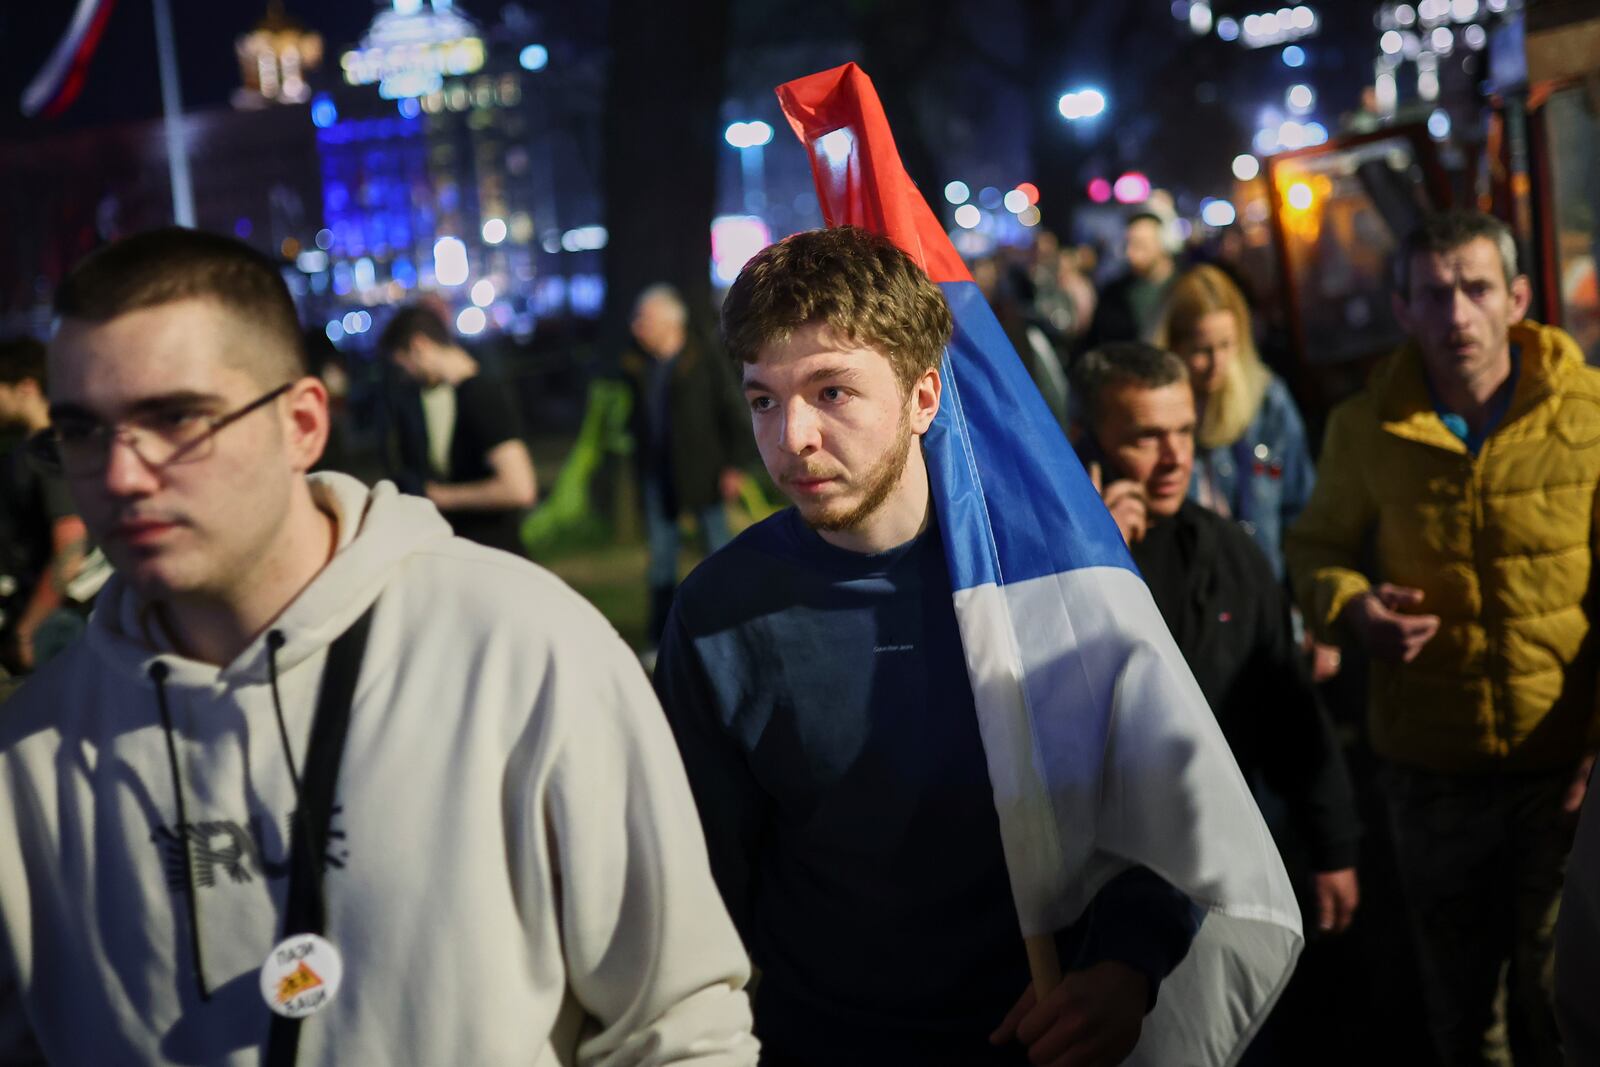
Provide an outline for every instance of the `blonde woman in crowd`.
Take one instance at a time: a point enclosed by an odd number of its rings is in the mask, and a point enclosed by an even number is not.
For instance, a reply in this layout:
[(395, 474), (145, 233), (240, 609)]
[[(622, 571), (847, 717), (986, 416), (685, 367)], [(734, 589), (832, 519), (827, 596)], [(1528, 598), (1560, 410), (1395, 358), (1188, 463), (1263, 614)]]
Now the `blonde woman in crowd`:
[[(1239, 287), (1218, 267), (1202, 264), (1187, 271), (1172, 285), (1156, 332), (1156, 343), (1182, 357), (1190, 368), (1198, 417), (1190, 498), (1243, 526), (1263, 551), (1280, 581), (1284, 577), (1283, 535), (1311, 497), (1316, 471), (1309, 452), (1303, 421), (1285, 383), (1263, 364), (1255, 347), (1249, 309)], [(1313, 676), (1321, 682), (1339, 672), (1340, 654), (1334, 646), (1314, 645)]]
[(1196, 458), (1191, 495), (1205, 506), (1240, 523), (1263, 550), (1280, 579), (1283, 573), (1282, 535), (1311, 496), (1315, 475), (1302, 419), (1284, 382), (1262, 363), (1252, 338), (1250, 314), (1242, 293), (1223, 271), (1208, 264), (1189, 269), (1176, 281), (1167, 300), (1157, 334), (1157, 343), (1182, 357), (1189, 366), (1197, 404)]

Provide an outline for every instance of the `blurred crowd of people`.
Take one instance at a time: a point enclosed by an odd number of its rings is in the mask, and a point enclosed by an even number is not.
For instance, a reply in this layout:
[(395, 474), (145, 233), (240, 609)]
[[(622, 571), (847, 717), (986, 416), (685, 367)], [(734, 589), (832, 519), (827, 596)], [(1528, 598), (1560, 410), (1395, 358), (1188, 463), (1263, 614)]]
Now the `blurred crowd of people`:
[[(1321, 447), (1315, 449), (1289, 384), (1261, 355), (1266, 332), (1236, 262), (1182, 258), (1162, 215), (1143, 211), (1127, 218), (1118, 274), (1097, 270), (1094, 248), (1061, 248), (1051, 235), (974, 260), (970, 270), (1033, 380), (1089, 470), (1287, 851), (1309, 870), (1307, 920), (1328, 934), (1346, 930), (1363, 902), (1358, 868), (1378, 867), (1380, 895), (1365, 902), (1410, 939), (1359, 953), (1354, 970), (1406, 969), (1414, 957), (1428, 1039), (1441, 1064), (1562, 1063), (1554, 1012), (1554, 942), (1563, 871), (1595, 756), (1595, 665), (1589, 660), (1595, 487), (1592, 439), (1572, 429), (1596, 386), (1581, 352), (1563, 331), (1525, 321), (1530, 295), (1508, 229), (1486, 216), (1460, 213), (1433, 218), (1396, 253), (1394, 311), (1410, 341), (1374, 367), (1365, 389), (1332, 411)], [(1298, 1033), (1275, 1019), (1253, 1053), (1289, 1057), (1318, 1039), (1300, 1017)]]
[[(1569, 335), (1525, 319), (1531, 295), (1507, 227), (1481, 214), (1435, 216), (1403, 242), (1396, 256), (1394, 313), (1410, 340), (1374, 367), (1364, 389), (1332, 410), (1317, 460), (1289, 388), (1260, 358), (1249, 304), (1226, 271), (1205, 263), (1182, 268), (1148, 249), (1158, 220), (1136, 216), (1128, 226), (1129, 273), (1106, 288), (1085, 340), (1056, 349), (1070, 364), (1069, 431), (1103, 487), (1104, 496), (1247, 774), (1257, 771), (1266, 811), (1281, 799), (1315, 878), (1312, 916), (1323, 931), (1342, 931), (1359, 903), (1355, 843), (1361, 831), (1346, 763), (1316, 687), (1340, 673), (1343, 648), (1361, 658), (1370, 680), (1348, 719), (1375, 765), (1384, 851), (1366, 850), (1369, 864), (1394, 867), (1398, 896), (1368, 906), (1400, 910), (1409, 941), (1363, 957), (1369, 970), (1408, 960), (1397, 948), (1414, 945), (1425, 1023), (1441, 1064), (1562, 1063), (1555, 1011), (1556, 929), (1568, 853), (1595, 759), (1595, 662), (1590, 659), (1597, 461), (1588, 413), (1598, 382)], [(1568, 984), (1567, 1027), (1579, 1028), (1592, 1014)], [(1559, 966), (1589, 974), (1588, 953), (1569, 942)], [(1264, 1045), (1315, 1040), (1268, 1027)], [(1593, 904), (1575, 902), (1574, 929)], [(1568, 1063), (1580, 1062), (1569, 1032)]]
[[(1441, 1064), (1558, 1064), (1583, 1041), (1596, 1042), (1596, 1008), (1557, 995), (1594, 978), (1600, 869), (1580, 868), (1576, 889), (1563, 884), (1600, 737), (1600, 644), (1591, 630), (1600, 491), (1600, 376), (1562, 331), (1526, 320), (1530, 296), (1506, 227), (1478, 213), (1436, 215), (1400, 244), (1392, 305), (1408, 342), (1376, 363), (1364, 389), (1333, 408), (1317, 447), (1234, 264), (1184, 260), (1159, 212), (1129, 216), (1113, 274), (1093, 248), (1061, 246), (1052, 235), (972, 261), (971, 273), (1052, 417), (1074, 445), (1298, 876), (1308, 925), (1330, 940), (1378, 910), (1407, 935), (1360, 954), (1359, 968), (1416, 970), (1425, 1040)], [(648, 553), (648, 664), (660, 644), (679, 647), (656, 677), (681, 745), (712, 744), (688, 766), (724, 896), (729, 862), (718, 839), (755, 833), (744, 812), (755, 795), (722, 741), (688, 738), (676, 704), (727, 700), (730, 731), (778, 643), (825, 646), (859, 604), (841, 601), (820, 631), (812, 608), (832, 603), (833, 583), (805, 594), (803, 617), (780, 613), (754, 644), (723, 648), (715, 630), (691, 638), (674, 606), (686, 522), (714, 554), (733, 536), (727, 510), (762, 468), (791, 496), (805, 495), (771, 467), (777, 444), (751, 435), (753, 388), (668, 283), (637, 293), (615, 372), (630, 396), (628, 423)], [(378, 338), (382, 386), (354, 386), (340, 354), (314, 345), (312, 365), (332, 417), (319, 470), (346, 470), (431, 501), (457, 536), (522, 556), (521, 523), (540, 495), (523, 419), (504, 381), (479, 361), (436, 308), (422, 301), (395, 313)], [(81, 632), (112, 567), (65, 490), (80, 441), (62, 432), (82, 411), (51, 406), (44, 346), (25, 338), (0, 344), (0, 421), (20, 439), (49, 440), (54, 468), (13, 447), (0, 470), (0, 664), (18, 678), (63, 651)], [(768, 585), (770, 558), (795, 554), (797, 567), (847, 568), (833, 547), (777, 540), (747, 576), (723, 555), (723, 587), (695, 586), (695, 613), (715, 618), (736, 586), (743, 600), (797, 596), (792, 575)], [(1244, 1063), (1300, 1063), (1328, 1025), (1292, 991)], [(180, 458), (199, 437), (141, 414), (141, 421), (87, 427)], [(804, 981), (803, 945), (787, 945), (781, 958), (756, 959), (778, 991)], [(772, 1026), (799, 1050), (814, 1048), (798, 998)], [(1575, 903), (1562, 957), (1556, 951), (1563, 888)], [(1165, 952), (1180, 956), (1187, 943), (1180, 914)], [(365, 490), (330, 482), (347, 511)], [(423, 519), (401, 510), (390, 516), (396, 535)], [(750, 670), (733, 689), (717, 689), (719, 672)], [(741, 934), (751, 935), (758, 917), (733, 909)], [(718, 784), (697, 779), (718, 759)], [(663, 803), (685, 803), (671, 782)]]

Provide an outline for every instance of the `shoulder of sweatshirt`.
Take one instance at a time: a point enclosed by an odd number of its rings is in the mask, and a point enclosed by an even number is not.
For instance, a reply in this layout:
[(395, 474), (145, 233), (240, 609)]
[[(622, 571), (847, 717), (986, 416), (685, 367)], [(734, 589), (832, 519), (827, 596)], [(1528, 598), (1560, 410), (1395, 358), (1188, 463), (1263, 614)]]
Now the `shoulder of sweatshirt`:
[(414, 620), (435, 627), (448, 627), (442, 633), (466, 634), (514, 625), (523, 639), (561, 644), (604, 636), (621, 642), (612, 626), (597, 609), (552, 572), (526, 559), (454, 536), (419, 549), (403, 559), (381, 596), (430, 597), (432, 605), (427, 615)]
[(509, 731), (520, 731), (532, 715), (539, 723), (535, 733), (553, 740), (570, 732), (610, 734), (610, 726), (660, 717), (659, 706), (639, 659), (595, 607), (546, 569), (521, 557), (452, 537), (412, 553), (399, 563), (379, 602), (369, 654), (390, 655), (395, 670), (420, 679), (451, 679), (472, 697), (475, 715), (494, 714)]
[[(500, 684), (519, 690), (558, 669), (569, 679), (587, 676), (592, 684), (603, 685), (607, 675), (648, 688), (637, 659), (601, 613), (552, 573), (525, 559), (457, 538), (439, 540), (398, 559), (379, 596), (379, 612), (399, 611), (399, 622), (375, 626), (369, 660), (398, 652), (411, 668), (434, 672), (451, 664), (470, 672), (491, 647), (509, 651), (498, 660), (510, 674)], [(0, 757), (21, 747), (55, 749), (64, 737), (99, 733), (85, 717), (126, 714), (153, 720), (156, 713), (152, 684), (114, 672), (86, 639), (80, 638), (34, 675), (0, 707)]]

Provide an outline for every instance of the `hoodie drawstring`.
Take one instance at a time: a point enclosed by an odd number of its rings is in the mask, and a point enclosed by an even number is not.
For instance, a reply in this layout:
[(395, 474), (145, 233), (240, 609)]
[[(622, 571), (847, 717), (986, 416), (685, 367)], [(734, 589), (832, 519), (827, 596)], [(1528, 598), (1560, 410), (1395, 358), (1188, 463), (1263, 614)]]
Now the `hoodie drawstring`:
[[(164, 729), (178, 817), (178, 834), (182, 849), (192, 959), (201, 1000), (206, 1003), (212, 998), (204, 972), (196, 886), (186, 797), (176, 749), (175, 735), (165, 688), (171, 670), (164, 661), (158, 660), (150, 665), (148, 672), (155, 686), (157, 701)], [(269, 679), (280, 740), (293, 787), (296, 804), (295, 819), (299, 818), (302, 805), (300, 780), (292, 755), (280, 696), (276, 655), (287, 641), (281, 630), (271, 630), (267, 638)]]
[(185, 796), (176, 748), (175, 737), (164, 684), (169, 676), (169, 668), (165, 662), (158, 660), (150, 665), (148, 672), (155, 686), (158, 706), (164, 729), (178, 817), (177, 833), (182, 850), (192, 960), (200, 998), (204, 1003), (212, 999), (204, 973), (198, 909), (198, 896), (195, 883), (190, 830)]
[(267, 634), (268, 665), (270, 685), (282, 749), (293, 787), (296, 803), (296, 813), (302, 806), (301, 782), (293, 759), (280, 697), (278, 668), (275, 655), (286, 643), (285, 635), (279, 630), (274, 629)]

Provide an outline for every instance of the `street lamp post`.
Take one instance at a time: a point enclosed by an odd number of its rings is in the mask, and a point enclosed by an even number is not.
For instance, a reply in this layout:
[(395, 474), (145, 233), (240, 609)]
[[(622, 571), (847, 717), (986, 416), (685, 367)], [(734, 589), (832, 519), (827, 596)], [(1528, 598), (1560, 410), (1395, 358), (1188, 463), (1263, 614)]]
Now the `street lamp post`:
[(169, 0), (156, 0), (153, 4), (164, 117), (165, 135), (172, 189), (174, 222), (179, 226), (192, 228), (197, 225), (187, 152), (184, 140), (183, 121)]

